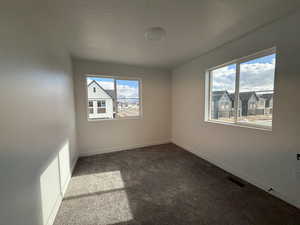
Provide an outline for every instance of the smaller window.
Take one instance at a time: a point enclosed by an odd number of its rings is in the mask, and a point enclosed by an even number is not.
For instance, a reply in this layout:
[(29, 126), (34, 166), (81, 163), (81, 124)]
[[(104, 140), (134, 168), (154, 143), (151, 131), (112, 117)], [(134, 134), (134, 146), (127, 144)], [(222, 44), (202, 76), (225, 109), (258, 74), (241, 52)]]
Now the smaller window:
[(89, 114), (93, 114), (94, 112), (93, 108), (89, 108)]
[(106, 113), (106, 108), (97, 108), (97, 113), (100, 114)]
[(104, 100), (100, 100), (102, 101), (97, 101), (97, 106), (101, 108), (105, 108), (106, 106), (106, 101)]
[(89, 103), (89, 107), (93, 107), (93, 101), (89, 101), (88, 105)]
[[(88, 113), (88, 119), (96, 120), (97, 119), (109, 119), (133, 117), (139, 118), (141, 112), (140, 101), (140, 79), (118, 79), (113, 77), (90, 76), (86, 78), (87, 90), (88, 112), (92, 112), (89, 108), (93, 108), (93, 113)], [(90, 105), (89, 101), (95, 102)]]
[(97, 101), (97, 105), (98, 109), (97, 107), (97, 113), (100, 114), (106, 113), (106, 101), (104, 100), (99, 100), (101, 101)]

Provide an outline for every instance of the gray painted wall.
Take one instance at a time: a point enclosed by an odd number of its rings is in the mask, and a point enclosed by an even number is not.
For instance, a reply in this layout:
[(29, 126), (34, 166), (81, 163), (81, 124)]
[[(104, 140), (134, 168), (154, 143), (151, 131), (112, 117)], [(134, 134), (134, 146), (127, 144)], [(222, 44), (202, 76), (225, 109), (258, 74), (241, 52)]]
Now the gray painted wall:
[[(227, 170), (265, 189), (271, 187), (275, 190), (274, 194), (300, 207), (300, 198), (299, 194), (300, 186), (300, 162), (296, 160), (296, 152), (299, 152), (300, 146), (299, 136), (300, 132), (300, 107), (299, 100), (300, 94), (299, 90), (300, 82), (300, 32), (299, 28), (300, 12), (258, 30), (238, 40), (232, 42), (175, 69), (172, 78), (172, 136), (173, 142), (185, 148)], [(209, 68), (274, 46), (278, 47), (278, 53), (276, 71), (273, 132), (204, 122), (205, 102), (205, 71)], [(179, 101), (182, 107), (177, 107)]]
[[(53, 36), (47, 32), (49, 28), (44, 29), (41, 15), (48, 15), (38, 9), (39, 4), (32, 5), (27, 1), (12, 1), (1, 2), (0, 17), (1, 36), (0, 47), (0, 103), (1, 107), (0, 114), (0, 172), (1, 188), (0, 195), (0, 212), (1, 224), (22, 225), (37, 225), (46, 224), (61, 197), (61, 192), (68, 177), (68, 170), (76, 158), (75, 121), (73, 87), (73, 82), (70, 58), (56, 42)], [(63, 170), (59, 171), (59, 164)]]
[[(152, 69), (116, 64), (96, 62), (92, 61), (78, 60), (73, 60), (73, 69), (75, 76), (76, 117), (78, 137), (78, 142), (81, 155), (87, 155), (126, 149), (142, 146), (164, 143), (170, 141), (171, 133), (171, 75), (168, 71)], [(143, 114), (142, 118), (138, 119), (107, 120), (105, 121), (87, 121), (85, 78), (85, 74), (95, 74), (111, 76), (130, 77), (137, 77), (142, 79), (142, 108)]]

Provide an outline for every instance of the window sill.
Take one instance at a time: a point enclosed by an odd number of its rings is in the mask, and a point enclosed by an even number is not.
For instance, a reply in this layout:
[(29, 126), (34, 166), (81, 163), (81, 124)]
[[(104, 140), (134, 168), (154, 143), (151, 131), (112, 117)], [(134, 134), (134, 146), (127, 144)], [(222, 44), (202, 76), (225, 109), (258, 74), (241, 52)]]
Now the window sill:
[(90, 122), (97, 122), (108, 121), (112, 121), (127, 120), (137, 120), (142, 119), (142, 116), (137, 116), (139, 117), (131, 117), (117, 118), (109, 119), (111, 118), (105, 119), (87, 119), (89, 123)]
[(255, 125), (242, 123), (228, 123), (219, 121), (211, 120), (205, 120), (205, 122), (217, 124), (226, 125), (235, 127), (239, 127), (251, 129), (255, 129), (259, 130), (272, 132), (272, 127), (264, 126)]

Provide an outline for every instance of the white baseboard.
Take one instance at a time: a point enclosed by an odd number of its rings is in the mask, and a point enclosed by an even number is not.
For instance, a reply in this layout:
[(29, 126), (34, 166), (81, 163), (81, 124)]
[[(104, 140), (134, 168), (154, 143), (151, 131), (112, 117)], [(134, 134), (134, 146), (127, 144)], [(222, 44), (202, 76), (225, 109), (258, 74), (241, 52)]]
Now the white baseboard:
[(66, 180), (65, 184), (63, 185), (61, 186), (63, 186), (61, 191), (62, 193), (62, 197), (64, 196), (67, 189), (72, 176), (74, 170), (78, 159), (78, 157), (76, 157), (76, 158), (72, 163), (70, 170), (70, 174)]
[(297, 202), (289, 198), (284, 194), (281, 193), (277, 191), (273, 191), (269, 192), (268, 190), (273, 185), (268, 185), (261, 181), (252, 177), (238, 169), (236, 169), (229, 165), (214, 159), (200, 152), (197, 152), (193, 151), (191, 146), (185, 146), (177, 143), (173, 140), (172, 139), (172, 143), (192, 153), (209, 162), (229, 173), (230, 173), (240, 178), (270, 194), (294, 206), (300, 209), (300, 204)]
[(170, 139), (166, 140), (160, 141), (155, 141), (146, 143), (129, 145), (125, 146), (118, 146), (107, 148), (92, 149), (92, 150), (81, 151), (79, 155), (80, 157), (89, 156), (107, 153), (120, 151), (127, 150), (144, 147), (155, 145), (171, 143)]
[(71, 168), (71, 176), (73, 173), (78, 160), (79, 156), (78, 154), (75, 159), (72, 163)]
[(68, 177), (66, 182), (63, 186), (60, 195), (58, 195), (52, 210), (48, 220), (46, 224), (47, 225), (53, 225), (54, 222), (58, 212), (64, 196), (69, 184), (74, 170), (77, 162), (78, 160), (78, 155), (72, 163), (71, 168), (71, 170), (70, 168), (71, 173), (69, 177)]
[(53, 225), (54, 222), (57, 214), (59, 210), (60, 206), (62, 202), (63, 197), (60, 195), (58, 195), (58, 196), (52, 210), (48, 220), (46, 224), (47, 225)]

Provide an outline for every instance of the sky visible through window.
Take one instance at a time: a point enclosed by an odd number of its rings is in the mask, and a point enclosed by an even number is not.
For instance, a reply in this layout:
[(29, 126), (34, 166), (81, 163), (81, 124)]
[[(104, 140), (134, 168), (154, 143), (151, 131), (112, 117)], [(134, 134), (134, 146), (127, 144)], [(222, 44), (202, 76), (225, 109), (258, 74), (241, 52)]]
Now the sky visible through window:
[(213, 80), (212, 85), (212, 91), (223, 91), (227, 90), (228, 92), (233, 93), (235, 90), (236, 69), (236, 64), (233, 64), (226, 66), (212, 71), (212, 76)]
[[(139, 98), (139, 82), (136, 80), (116, 80), (117, 94), (117, 98)], [(114, 90), (114, 79), (110, 78), (89, 77), (88, 77), (87, 80), (88, 84), (94, 80), (104, 89), (107, 90)]]
[[(240, 60), (239, 84), (236, 83), (237, 71), (237, 64), (227, 65), (211, 71), (211, 92), (210, 115), (211, 119), (227, 122), (236, 122), (246, 124), (251, 124), (257, 126), (272, 127), (273, 101), (276, 54), (271, 54), (266, 56), (260, 57), (250, 60), (244, 62)], [(238, 96), (236, 96), (236, 85), (238, 88)], [(240, 100), (238, 101), (236, 105), (236, 99)]]
[(240, 92), (254, 91), (259, 92), (269, 91), (273, 91), (274, 87), (275, 64), (275, 54), (274, 54), (267, 56), (248, 61), (240, 64)]
[(136, 80), (118, 80), (116, 81), (117, 91), (117, 98), (139, 98), (139, 82)]
[[(254, 91), (261, 92), (268, 91), (273, 91), (274, 85), (274, 74), (275, 70), (276, 54), (272, 54), (267, 56), (254, 59), (240, 64), (240, 92)], [(229, 93), (233, 93), (235, 89), (235, 83), (236, 65), (232, 64), (212, 71), (213, 81), (212, 91), (223, 91), (227, 90)]]
[[(88, 110), (89, 114), (89, 119), (110, 119), (126, 117), (136, 117), (140, 115), (140, 105), (139, 80), (118, 79), (107, 77), (95, 77), (91, 76), (86, 78), (87, 85), (91, 84), (91, 82), (95, 82), (103, 89), (102, 91), (98, 88), (96, 92), (92, 93), (92, 97), (88, 98), (89, 104), (90, 106)], [(103, 90), (110, 96), (110, 98), (101, 99)], [(88, 88), (88, 96), (92, 91), (93, 89)], [(99, 107), (99, 101), (103, 101), (103, 104), (100, 102), (101, 107)], [(98, 109), (101, 108), (101, 110)]]

